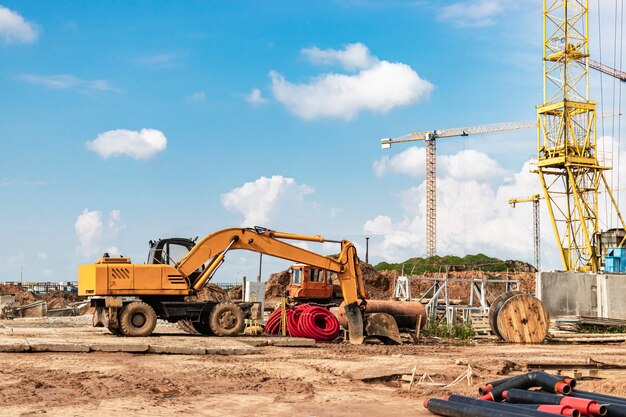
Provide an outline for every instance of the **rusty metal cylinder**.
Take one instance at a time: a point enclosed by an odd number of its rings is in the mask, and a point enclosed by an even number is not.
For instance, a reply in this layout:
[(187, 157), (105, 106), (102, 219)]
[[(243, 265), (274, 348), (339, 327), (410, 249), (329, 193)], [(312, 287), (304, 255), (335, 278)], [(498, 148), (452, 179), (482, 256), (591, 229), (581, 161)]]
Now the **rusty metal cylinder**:
[[(420, 321), (420, 329), (425, 326), (427, 319), (425, 307), (421, 303), (417, 302), (389, 300), (366, 300), (365, 314), (378, 313), (386, 313), (395, 318), (398, 328), (409, 329), (415, 329)], [(339, 308), (337, 315), (340, 323), (342, 327), (347, 328), (348, 325), (344, 310), (344, 303), (342, 303)]]

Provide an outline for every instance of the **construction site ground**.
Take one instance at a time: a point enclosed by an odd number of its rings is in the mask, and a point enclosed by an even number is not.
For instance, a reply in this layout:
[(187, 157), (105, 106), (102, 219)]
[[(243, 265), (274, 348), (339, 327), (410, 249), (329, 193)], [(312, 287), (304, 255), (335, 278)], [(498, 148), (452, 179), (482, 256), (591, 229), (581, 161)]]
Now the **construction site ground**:
[[(430, 339), (422, 344), (397, 346), (372, 345), (354, 346), (345, 344), (319, 343), (312, 345), (295, 341), (292, 346), (270, 346), (267, 337), (222, 338), (185, 335), (169, 324), (160, 323), (155, 336), (148, 338), (123, 338), (109, 334), (107, 330), (91, 327), (89, 316), (60, 318), (22, 319), (0, 321), (0, 347), (21, 340), (36, 343), (51, 341), (79, 344), (96, 344), (113, 346), (140, 345), (203, 347), (209, 349), (202, 354), (167, 354), (101, 351), (49, 352), (0, 352), (0, 415), (23, 416), (98, 416), (123, 414), (137, 416), (180, 415), (233, 416), (239, 415), (292, 416), (431, 415), (422, 406), (424, 398), (440, 397), (454, 392), (474, 396), (479, 385), (503, 375), (526, 371), (527, 364), (535, 362), (583, 362), (588, 358), (615, 365), (626, 365), (623, 344), (557, 345), (545, 344), (530, 346), (489, 343), (467, 343)], [(598, 376), (603, 379), (580, 381), (580, 388), (618, 395), (626, 395), (626, 370), (601, 370)], [(468, 369), (469, 364), (474, 372), (473, 386), (468, 387), (466, 380), (450, 388), (418, 384), (407, 390), (408, 382), (401, 381), (402, 375), (411, 375), (415, 366), (416, 381), (427, 372), (435, 383), (449, 383)]]

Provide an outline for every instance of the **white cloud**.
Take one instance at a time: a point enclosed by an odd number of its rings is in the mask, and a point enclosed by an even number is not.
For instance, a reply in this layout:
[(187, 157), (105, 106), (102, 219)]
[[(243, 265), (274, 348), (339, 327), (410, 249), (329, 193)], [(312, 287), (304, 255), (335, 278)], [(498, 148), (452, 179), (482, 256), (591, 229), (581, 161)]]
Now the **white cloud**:
[(38, 75), (29, 74), (21, 76), (22, 80), (34, 84), (41, 85), (47, 88), (54, 89), (73, 89), (84, 92), (97, 91), (112, 91), (119, 92), (120, 90), (113, 86), (106, 80), (101, 79), (95, 80), (84, 80), (70, 74), (48, 75)]
[(106, 254), (107, 253), (112, 257), (116, 257), (120, 256), (120, 252), (118, 248), (116, 246), (112, 246), (105, 249)]
[(425, 173), (425, 147), (412, 146), (407, 149), (391, 157), (385, 155), (373, 163), (374, 172), (379, 177), (389, 173), (404, 174), (412, 176), (423, 176)]
[(352, 119), (360, 112), (366, 110), (382, 113), (387, 112), (394, 108), (413, 104), (428, 97), (433, 88), (432, 84), (422, 78), (408, 65), (401, 63), (393, 63), (371, 56), (368, 49), (362, 44), (347, 45), (343, 50), (322, 50), (313, 47), (301, 51), (310, 60), (317, 63), (337, 63), (345, 68), (358, 69), (358, 72), (350, 75), (335, 73), (321, 74), (305, 83), (294, 83), (287, 81), (284, 76), (275, 71), (270, 72), (273, 96), (291, 112), (305, 120), (310, 120), (322, 117), (333, 117), (348, 120)]
[(202, 102), (206, 100), (206, 95), (204, 91), (198, 91), (193, 93), (188, 97), (188, 99), (189, 101), (194, 102)]
[(136, 61), (139, 65), (155, 69), (160, 69), (173, 67), (178, 64), (178, 55), (174, 53), (158, 53), (154, 54), (142, 56), (136, 59)]
[[(451, 178), (459, 180), (487, 180), (503, 176), (508, 173), (494, 160), (484, 153), (473, 150), (464, 150), (452, 155), (441, 155), (437, 157), (437, 164), (438, 176)], [(374, 172), (379, 177), (389, 173), (409, 175), (415, 177), (425, 176), (425, 147), (413, 146), (391, 157), (385, 155), (373, 163)]]
[(493, 25), (495, 22), (495, 17), (504, 10), (503, 0), (467, 0), (454, 3), (442, 8), (439, 13), (439, 19), (452, 22), (456, 27), (481, 27)]
[(47, 260), (48, 258), (48, 257), (47, 253), (41, 252), (36, 254), (36, 257), (41, 260)]
[(121, 223), (121, 214), (120, 210), (112, 210), (109, 214), (108, 224), (108, 228), (112, 235), (115, 236), (126, 226), (122, 224)]
[(250, 93), (246, 96), (246, 101), (251, 104), (256, 105), (263, 104), (269, 102), (267, 101), (269, 100), (262, 96), (261, 90), (257, 88), (253, 88)]
[[(480, 252), (499, 257), (521, 259), (532, 262), (533, 251), (532, 238), (532, 208), (530, 204), (513, 209), (508, 204), (508, 199), (524, 197), (540, 192), (539, 176), (530, 172), (529, 162), (525, 164), (518, 173), (508, 173), (486, 154), (472, 150), (465, 150), (452, 155), (442, 155), (438, 157), (437, 200), (437, 253), (441, 255), (452, 254), (460, 255)], [(395, 220), (383, 213), (365, 222), (363, 228), (366, 234), (379, 237), (371, 240), (371, 253), (390, 261), (402, 261), (412, 257), (425, 255), (425, 194), (426, 184), (423, 180), (418, 186), (403, 191), (398, 203), (402, 208), (402, 216)], [(374, 168), (378, 175), (393, 173), (412, 175), (423, 175), (423, 152), (415, 156), (419, 148), (415, 147), (393, 157), (377, 161)], [(559, 260), (545, 204), (542, 203), (542, 252), (545, 259)], [(414, 160), (420, 164), (419, 170), (412, 169), (409, 164)], [(557, 263), (550, 267), (559, 267)]]
[(4, 44), (21, 43), (32, 43), (36, 41), (38, 37), (38, 29), (34, 23), (28, 22), (20, 15), (16, 12), (0, 5), (0, 39), (2, 39)]
[(257, 225), (270, 227), (275, 220), (275, 215), (283, 209), (285, 204), (295, 207), (306, 195), (314, 191), (311, 187), (298, 183), (292, 178), (287, 178), (280, 175), (274, 175), (270, 178), (263, 176), (254, 181), (246, 183), (221, 196), (222, 205), (230, 211), (242, 214), (244, 218), (242, 225), (248, 227)]
[(301, 51), (304, 56), (311, 62), (316, 64), (329, 65), (338, 64), (347, 70), (354, 70), (370, 68), (379, 62), (377, 57), (372, 56), (368, 48), (362, 43), (348, 44), (343, 50), (328, 49), (322, 50), (316, 47), (306, 48)]
[(30, 180), (14, 178), (0, 178), (0, 187), (5, 187), (38, 186), (42, 186), (47, 184), (47, 182), (42, 180)]
[(167, 145), (167, 139), (161, 131), (154, 129), (143, 129), (139, 131), (135, 131), (122, 129), (118, 129), (105, 132), (100, 134), (93, 140), (87, 142), (87, 147), (98, 154), (105, 159), (114, 156), (129, 156), (135, 159), (148, 159), (165, 150)]
[(84, 209), (82, 214), (79, 215), (75, 223), (75, 229), (79, 244), (78, 250), (83, 256), (88, 257), (94, 255), (96, 251), (94, 245), (101, 235), (103, 229), (102, 218), (102, 213), (99, 211), (89, 211), (88, 209)]
[[(77, 248), (79, 255), (86, 257), (92, 257), (101, 252), (108, 252), (111, 256), (115, 256), (119, 255), (119, 249), (115, 246), (108, 244), (110, 240), (116, 237), (119, 232), (124, 226), (120, 225), (121, 213), (119, 210), (112, 210), (109, 214), (107, 219), (104, 218), (102, 211), (96, 210), (88, 210), (86, 207), (78, 217), (75, 223), (75, 231), (79, 244)], [(105, 221), (107, 226), (105, 229)]]

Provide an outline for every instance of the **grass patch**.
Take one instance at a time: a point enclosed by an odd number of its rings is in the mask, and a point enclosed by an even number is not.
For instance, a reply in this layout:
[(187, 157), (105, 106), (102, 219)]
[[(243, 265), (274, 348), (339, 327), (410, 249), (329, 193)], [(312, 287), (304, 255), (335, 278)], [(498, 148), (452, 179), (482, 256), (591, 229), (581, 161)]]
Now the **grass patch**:
[(470, 322), (465, 322), (450, 326), (444, 321), (438, 322), (434, 320), (429, 320), (421, 332), (422, 335), (428, 337), (451, 338), (466, 340), (475, 336), (475, 333)]

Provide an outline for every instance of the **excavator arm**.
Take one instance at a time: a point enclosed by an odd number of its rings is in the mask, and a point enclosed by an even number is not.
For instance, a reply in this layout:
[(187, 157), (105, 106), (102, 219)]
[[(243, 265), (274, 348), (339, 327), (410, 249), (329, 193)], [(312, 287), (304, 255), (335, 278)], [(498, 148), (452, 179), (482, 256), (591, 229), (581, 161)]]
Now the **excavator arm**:
[(226, 253), (230, 250), (241, 249), (264, 254), (325, 269), (337, 273), (344, 299), (351, 343), (358, 344), (362, 343), (364, 338), (363, 327), (363, 317), (360, 307), (366, 297), (365, 291), (359, 265), (356, 249), (352, 243), (346, 240), (341, 240), (341, 251), (337, 259), (319, 254), (283, 241), (284, 240), (323, 242), (329, 241), (320, 236), (312, 236), (283, 233), (257, 227), (255, 228), (235, 228), (225, 229), (208, 235), (198, 242), (188, 254), (177, 263), (176, 268), (183, 275), (189, 278), (193, 272), (206, 265), (202, 273), (189, 283), (194, 290), (200, 290), (211, 277), (224, 260)]

